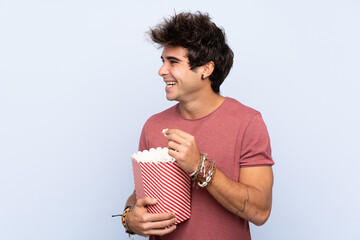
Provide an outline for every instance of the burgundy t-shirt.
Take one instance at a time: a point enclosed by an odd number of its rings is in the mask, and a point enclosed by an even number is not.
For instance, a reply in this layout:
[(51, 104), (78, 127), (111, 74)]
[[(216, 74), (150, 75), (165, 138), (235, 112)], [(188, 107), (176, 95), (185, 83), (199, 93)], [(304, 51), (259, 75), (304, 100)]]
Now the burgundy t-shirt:
[[(198, 147), (201, 152), (207, 153), (208, 157), (214, 160), (218, 169), (222, 171), (226, 176), (235, 181), (238, 181), (240, 167), (260, 166), (267, 165), (272, 166), (274, 163), (271, 156), (270, 142), (266, 126), (259, 112), (240, 103), (234, 99), (226, 97), (223, 103), (214, 111), (207, 116), (197, 119), (187, 119), (181, 116), (178, 110), (178, 104), (160, 113), (154, 115), (148, 119), (143, 128), (140, 140), (139, 149), (141, 151), (147, 149), (167, 146), (167, 141), (162, 132), (164, 128), (173, 129), (179, 129), (188, 133), (194, 136)], [(157, 236), (150, 236), (151, 240), (162, 239), (169, 240), (194, 239), (219, 240), (234, 240), (236, 239), (247, 240), (251, 239), (248, 222), (230, 212), (220, 205), (205, 189), (198, 187), (192, 187), (191, 196), (191, 215), (190, 219), (178, 224), (176, 230), (169, 234), (161, 237)]]

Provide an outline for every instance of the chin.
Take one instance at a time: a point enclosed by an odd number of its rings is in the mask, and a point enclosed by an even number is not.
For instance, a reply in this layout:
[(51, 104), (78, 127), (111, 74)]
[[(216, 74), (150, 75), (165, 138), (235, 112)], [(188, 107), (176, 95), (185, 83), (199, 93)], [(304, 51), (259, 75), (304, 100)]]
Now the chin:
[(170, 96), (166, 96), (166, 99), (169, 101), (174, 101), (178, 99), (175, 98)]

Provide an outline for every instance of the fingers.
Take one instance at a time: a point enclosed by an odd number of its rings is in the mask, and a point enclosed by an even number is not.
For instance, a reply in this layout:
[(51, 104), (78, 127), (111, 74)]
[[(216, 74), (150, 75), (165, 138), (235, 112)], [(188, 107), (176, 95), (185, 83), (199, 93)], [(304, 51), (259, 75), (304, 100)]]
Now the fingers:
[(168, 154), (172, 157), (178, 160), (178, 162), (181, 158), (180, 159), (180, 154), (177, 150), (173, 150), (175, 149), (170, 147), (172, 146), (168, 146), (169, 150), (168, 149)]
[(148, 235), (158, 235), (160, 236), (165, 235), (170, 233), (176, 229), (176, 225), (173, 225), (169, 227), (164, 229), (157, 229), (149, 231)]
[(140, 199), (136, 202), (136, 206), (143, 207), (147, 206), (148, 205), (155, 205), (157, 203), (157, 199), (149, 198), (150, 197), (147, 197)]
[(146, 205), (153, 205), (159, 202), (155, 199), (146, 197), (145, 198), (139, 199), (134, 207), (132, 211), (127, 214), (127, 223), (130, 229), (137, 234), (144, 236), (155, 235), (162, 235), (167, 234), (175, 230), (176, 226), (174, 226), (175, 222), (176, 222), (175, 213), (169, 212), (171, 213), (166, 213), (152, 214), (147, 212)]
[[(166, 228), (166, 227), (174, 225), (176, 223), (176, 219), (174, 214), (172, 212), (171, 214), (171, 218), (169, 218), (166, 220), (160, 220), (160, 219), (156, 221), (153, 221), (151, 225), (151, 228), (155, 229), (159, 229)], [(158, 215), (156, 214), (151, 214), (154, 215)]]
[(170, 129), (165, 131), (166, 137), (168, 141), (168, 147), (169, 151), (168, 152), (170, 156), (176, 159), (182, 169), (188, 172), (193, 172), (197, 168), (200, 157), (200, 153), (196, 144), (195, 137), (181, 130), (177, 129)]
[(185, 152), (183, 151), (187, 149), (182, 145), (178, 143), (173, 141), (169, 141), (168, 144), (168, 149), (171, 150), (178, 152)]
[[(171, 218), (167, 219), (162, 218), (161, 216), (165, 216), (165, 214), (149, 214), (150, 217), (144, 223), (142, 227), (143, 229), (143, 233), (147, 235), (164, 235), (169, 233), (175, 230), (176, 228), (176, 224), (175, 226), (176, 219), (174, 214), (172, 213), (167, 213), (167, 215), (171, 216)], [(153, 219), (157, 219), (157, 221), (151, 221), (150, 219), (155, 220)]]
[[(143, 216), (142, 221), (148, 222), (160, 221), (167, 220), (175, 218), (175, 214), (172, 212), (165, 212), (167, 213), (150, 214), (150, 213)], [(139, 199), (136, 204), (135, 207), (141, 207), (145, 208), (148, 205), (155, 205), (158, 201), (158, 200), (153, 198), (145, 197), (146, 198)]]
[[(153, 235), (164, 235), (169, 233), (175, 230), (176, 226), (174, 225), (176, 221), (175, 214), (173, 213), (165, 213), (155, 214), (145, 213), (141, 216), (138, 216), (138, 217), (135, 224), (134, 222), (133, 225), (129, 227), (136, 233), (144, 236)], [(134, 227), (135, 231), (132, 227)]]
[(165, 214), (162, 213), (158, 214), (151, 214), (144, 216), (143, 220), (145, 229), (161, 229), (174, 225), (176, 222), (175, 214), (173, 213), (167, 213)]
[(192, 140), (193, 136), (181, 130), (177, 129), (170, 129), (165, 132), (165, 133), (168, 140), (174, 141), (180, 144), (185, 144), (187, 141)]
[(166, 132), (167, 133), (166, 137), (168, 141), (168, 148), (174, 150), (178, 152), (183, 152), (189, 150), (191, 150), (196, 146), (195, 137), (189, 134), (177, 129), (171, 129)]
[(183, 132), (183, 131), (176, 129), (170, 129), (165, 132), (168, 143), (169, 155), (177, 159), (178, 155), (176, 152), (185, 152), (183, 151), (187, 149), (184, 147), (188, 145), (188, 140), (185, 138), (183, 137), (186, 137), (186, 133)]
[[(166, 213), (150, 214), (146, 216), (147, 217), (143, 220), (148, 221), (154, 222), (159, 221), (164, 221), (168, 220), (175, 219), (175, 214), (171, 212), (168, 212)], [(167, 226), (168, 226), (168, 225), (164, 225)], [(172, 224), (168, 224), (170, 225)]]

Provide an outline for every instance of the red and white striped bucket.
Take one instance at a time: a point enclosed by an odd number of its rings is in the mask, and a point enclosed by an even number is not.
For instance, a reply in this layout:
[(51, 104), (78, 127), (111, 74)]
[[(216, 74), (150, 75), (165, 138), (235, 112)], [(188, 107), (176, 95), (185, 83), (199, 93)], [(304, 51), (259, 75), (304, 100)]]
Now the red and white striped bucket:
[(191, 179), (188, 173), (180, 168), (176, 161), (168, 162), (160, 162), (156, 161), (150, 162), (138, 162), (133, 156), (132, 161), (136, 195), (137, 199), (148, 197), (157, 199), (158, 201), (156, 205), (149, 205), (147, 208), (149, 213), (153, 213), (174, 212), (177, 220), (176, 224), (181, 222), (190, 218), (191, 212), (191, 203), (190, 199), (191, 185)]

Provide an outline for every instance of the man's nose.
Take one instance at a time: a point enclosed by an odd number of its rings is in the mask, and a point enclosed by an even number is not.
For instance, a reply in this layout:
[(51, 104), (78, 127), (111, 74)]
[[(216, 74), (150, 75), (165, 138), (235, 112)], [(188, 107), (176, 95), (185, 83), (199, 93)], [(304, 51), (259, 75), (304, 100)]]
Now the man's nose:
[(164, 62), (163, 64), (160, 68), (158, 72), (159, 75), (162, 76), (163, 76), (169, 73), (167, 68)]

